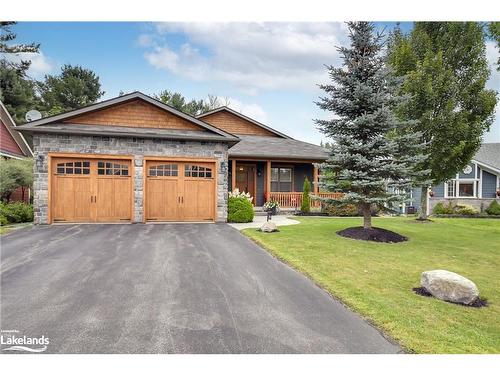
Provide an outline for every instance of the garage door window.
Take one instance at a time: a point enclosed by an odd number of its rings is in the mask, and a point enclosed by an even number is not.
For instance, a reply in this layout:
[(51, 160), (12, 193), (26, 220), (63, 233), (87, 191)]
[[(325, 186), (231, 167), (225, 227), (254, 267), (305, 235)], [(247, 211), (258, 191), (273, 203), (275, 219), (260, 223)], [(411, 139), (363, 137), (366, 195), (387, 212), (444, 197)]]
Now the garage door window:
[(185, 167), (185, 177), (209, 178), (212, 178), (212, 169), (210, 168), (201, 166), (186, 164)]
[(76, 161), (74, 162), (59, 163), (58, 162), (56, 172), (57, 170), (57, 174), (68, 174), (72, 175), (75, 174), (80, 175), (78, 174), (83, 174), (87, 175), (90, 174), (90, 162), (88, 161)]
[(98, 161), (98, 175), (106, 175), (123, 176), (127, 176), (129, 175), (128, 166), (127, 164), (122, 164), (110, 162)]
[(156, 165), (149, 167), (149, 176), (170, 177), (174, 177), (178, 176), (178, 165), (176, 164), (159, 164), (161, 165)]

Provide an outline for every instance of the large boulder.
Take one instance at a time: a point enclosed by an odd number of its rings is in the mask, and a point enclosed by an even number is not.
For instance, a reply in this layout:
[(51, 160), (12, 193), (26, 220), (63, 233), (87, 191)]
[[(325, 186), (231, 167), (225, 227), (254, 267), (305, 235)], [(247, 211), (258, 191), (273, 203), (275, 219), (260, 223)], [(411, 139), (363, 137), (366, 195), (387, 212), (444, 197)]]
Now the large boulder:
[(259, 230), (263, 232), (277, 232), (279, 231), (275, 223), (271, 221), (267, 221), (261, 226)]
[(476, 285), (470, 280), (458, 274), (444, 270), (424, 271), (421, 276), (421, 286), (436, 298), (455, 303), (470, 304), (476, 300), (479, 296), (479, 291)]

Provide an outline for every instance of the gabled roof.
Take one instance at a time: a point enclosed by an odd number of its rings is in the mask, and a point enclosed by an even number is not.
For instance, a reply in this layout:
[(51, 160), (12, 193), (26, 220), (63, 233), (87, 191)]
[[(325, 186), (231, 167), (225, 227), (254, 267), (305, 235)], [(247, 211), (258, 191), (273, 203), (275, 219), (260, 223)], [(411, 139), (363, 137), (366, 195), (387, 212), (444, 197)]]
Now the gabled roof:
[(473, 160), (486, 167), (488, 167), (497, 172), (500, 172), (500, 143), (485, 143), (481, 145), (479, 150), (474, 157)]
[[(29, 145), (23, 135), (15, 130), (18, 129), (14, 121), (2, 102), (0, 100), (0, 118), (3, 123), (15, 142), (19, 147), (23, 153), (27, 157), (33, 157), (33, 153)], [(13, 156), (12, 154), (8, 156)]]
[[(58, 128), (67, 132), (72, 132), (71, 125), (67, 126), (71, 119), (88, 113), (108, 108), (112, 106), (130, 101), (139, 99), (190, 122), (218, 136), (217, 140), (221, 141), (238, 142), (238, 138), (231, 134), (213, 126), (192, 116), (178, 110), (155, 99), (140, 92), (135, 92), (97, 103), (78, 109), (52, 116), (40, 119), (18, 127), (18, 131), (35, 132), (42, 132), (48, 130), (54, 131)], [(186, 132), (188, 137), (193, 138), (198, 132)], [(130, 129), (122, 129), (122, 133), (135, 132)], [(81, 131), (81, 127), (75, 127), (73, 132)], [(177, 134), (180, 132), (172, 132)], [(62, 124), (63, 121), (67, 124)]]
[(276, 130), (259, 122), (236, 111), (226, 106), (223, 106), (204, 113), (197, 116), (197, 118), (201, 119), (206, 116), (214, 114), (222, 111), (226, 111), (245, 120), (250, 122), (255, 125), (258, 126), (283, 138), (292, 139), (292, 138), (287, 135)]

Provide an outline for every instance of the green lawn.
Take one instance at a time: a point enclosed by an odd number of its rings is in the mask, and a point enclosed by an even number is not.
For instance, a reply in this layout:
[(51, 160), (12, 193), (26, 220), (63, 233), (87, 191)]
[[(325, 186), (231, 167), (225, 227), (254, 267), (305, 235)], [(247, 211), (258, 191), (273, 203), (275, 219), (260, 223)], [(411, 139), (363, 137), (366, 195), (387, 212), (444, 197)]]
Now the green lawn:
[[(354, 310), (364, 316), (399, 342), (410, 352), (425, 353), (500, 353), (500, 220), (490, 219), (436, 219), (430, 223), (421, 223), (409, 218), (375, 218), (372, 224), (408, 236), (410, 241), (396, 244), (385, 244), (354, 240), (340, 237), (334, 232), (348, 227), (362, 225), (362, 218), (320, 218), (297, 218), (302, 224), (280, 227), (280, 233), (263, 233), (248, 228), (244, 233), (265, 247), (273, 254), (309, 277)], [(433, 269), (446, 269), (460, 274), (474, 281), (480, 290), (481, 297), (488, 300), (489, 306), (484, 308), (470, 308), (416, 295), (411, 289), (418, 286), (421, 272)]]

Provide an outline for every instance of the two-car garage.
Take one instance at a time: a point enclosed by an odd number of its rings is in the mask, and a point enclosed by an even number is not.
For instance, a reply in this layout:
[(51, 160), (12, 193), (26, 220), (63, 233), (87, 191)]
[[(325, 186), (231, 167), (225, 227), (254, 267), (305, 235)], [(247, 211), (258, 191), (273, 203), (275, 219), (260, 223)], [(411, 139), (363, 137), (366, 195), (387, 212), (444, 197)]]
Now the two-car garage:
[(133, 157), (122, 156), (78, 155), (52, 156), (50, 163), (49, 213), (50, 221), (54, 223), (132, 222), (134, 218), (134, 190), (136, 178), (143, 178), (143, 183), (136, 185), (143, 187), (143, 222), (157, 222), (168, 221), (175, 222), (188, 221), (193, 222), (216, 221), (216, 177), (217, 165), (216, 161), (180, 159), (144, 158), (144, 173), (135, 175)]

